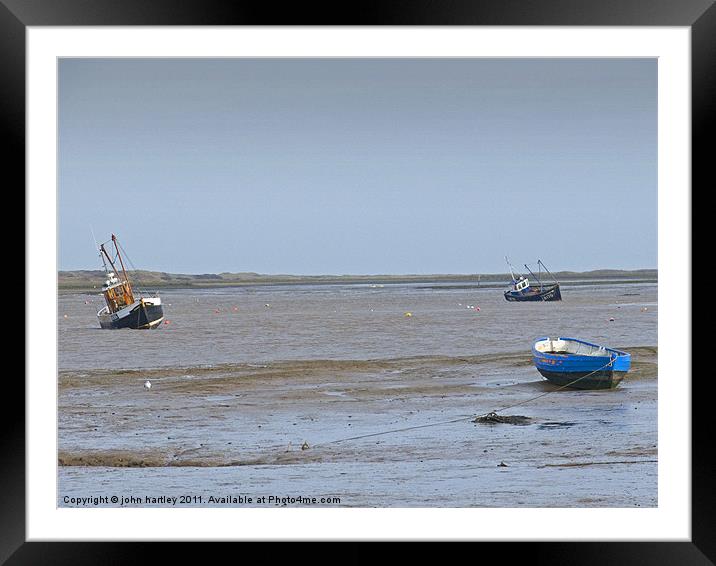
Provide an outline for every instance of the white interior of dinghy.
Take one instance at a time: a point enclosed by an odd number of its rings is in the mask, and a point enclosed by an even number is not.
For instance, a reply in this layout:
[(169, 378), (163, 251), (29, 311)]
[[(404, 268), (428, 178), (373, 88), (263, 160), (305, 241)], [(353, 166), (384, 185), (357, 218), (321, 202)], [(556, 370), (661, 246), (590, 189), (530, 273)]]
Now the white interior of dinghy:
[(555, 339), (548, 338), (535, 343), (534, 347), (538, 352), (560, 354), (574, 354), (592, 356), (603, 356), (608, 355), (606, 347), (593, 345), (578, 341), (559, 338)]

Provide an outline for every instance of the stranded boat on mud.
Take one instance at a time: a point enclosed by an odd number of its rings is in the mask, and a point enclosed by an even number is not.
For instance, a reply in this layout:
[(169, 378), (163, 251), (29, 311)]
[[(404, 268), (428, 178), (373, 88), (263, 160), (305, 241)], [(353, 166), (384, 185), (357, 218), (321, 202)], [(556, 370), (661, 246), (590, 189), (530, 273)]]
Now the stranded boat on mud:
[[(102, 329), (114, 329), (123, 328), (140, 329), (155, 328), (163, 320), (163, 312), (161, 300), (158, 296), (135, 298), (134, 291), (128, 277), (120, 250), (120, 246), (114, 234), (112, 234), (111, 240), (114, 245), (114, 260), (109, 254), (104, 244), (99, 245), (100, 255), (102, 259), (107, 278), (102, 288), (102, 294), (107, 304), (97, 314)], [(118, 277), (118, 271), (115, 265), (117, 259), (121, 268), (122, 278)]]
[[(540, 277), (535, 275), (525, 263), (525, 266), (530, 273), (537, 281), (539, 285), (537, 288), (530, 285), (529, 279), (519, 274), (515, 275), (514, 269), (506, 257), (512, 278), (511, 287), (503, 293), (507, 301), (562, 301), (559, 283), (554, 278), (554, 284), (543, 285)], [(542, 266), (547, 273), (551, 274), (539, 259), (538, 264), (541, 273)]]
[(568, 386), (580, 389), (614, 389), (621, 381), (630, 368), (632, 358), (628, 353), (572, 338), (561, 337), (556, 339), (545, 337), (536, 340), (533, 346), (533, 361), (539, 373), (552, 383), (561, 386)]

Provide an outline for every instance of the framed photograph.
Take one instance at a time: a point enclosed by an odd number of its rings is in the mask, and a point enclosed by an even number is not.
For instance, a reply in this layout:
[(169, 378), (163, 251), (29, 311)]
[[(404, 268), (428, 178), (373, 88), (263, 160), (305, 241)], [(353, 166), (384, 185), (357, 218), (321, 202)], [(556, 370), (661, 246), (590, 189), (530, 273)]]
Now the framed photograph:
[(485, 4), (369, 6), (356, 21), (232, 9), (122, 3), (87, 12), (82, 3), (5, 2), (1, 8), (10, 160), (26, 190), (26, 385), (7, 384), (26, 409), (5, 425), (9, 462), (5, 470), (7, 528), (0, 555), (9, 564), (34, 563), (49, 551), (69, 564), (129, 558), (144, 541), (408, 541), (541, 542), (527, 551), (553, 561), (568, 549), (579, 563), (602, 561), (706, 564), (715, 555), (710, 470), (703, 460), (706, 389), (691, 376), (691, 185), (703, 169), (713, 87), (715, 10), (709, 1), (642, 6), (574, 4), (568, 12), (544, 1), (538, 13)]

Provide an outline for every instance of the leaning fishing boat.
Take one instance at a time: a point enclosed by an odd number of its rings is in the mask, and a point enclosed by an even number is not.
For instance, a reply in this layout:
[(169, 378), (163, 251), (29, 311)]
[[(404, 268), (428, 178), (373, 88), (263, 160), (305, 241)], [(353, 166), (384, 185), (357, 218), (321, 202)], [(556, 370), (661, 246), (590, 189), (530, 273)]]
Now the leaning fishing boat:
[[(106, 329), (117, 329), (121, 328), (142, 329), (154, 328), (161, 323), (164, 316), (160, 297), (156, 296), (146, 297), (138, 293), (135, 297), (135, 292), (127, 274), (116, 236), (112, 233), (111, 240), (114, 247), (111, 256), (104, 243), (98, 246), (106, 274), (106, 279), (102, 288), (102, 292), (106, 305), (97, 314), (101, 328)], [(116, 269), (118, 262), (120, 269)]]
[(542, 376), (556, 385), (573, 387), (579, 389), (614, 389), (622, 380), (631, 367), (631, 355), (625, 352), (573, 338), (562, 337), (554, 339), (547, 337), (536, 339), (533, 345), (533, 360), (536, 368)]
[[(507, 258), (505, 258), (508, 264), (512, 278), (511, 285), (509, 289), (504, 292), (505, 300), (510, 301), (562, 301), (559, 283), (554, 278), (541, 260), (538, 260), (539, 271), (540, 275), (535, 275), (526, 263), (525, 267), (535, 279), (538, 282), (536, 286), (532, 286), (528, 278), (518, 273), (516, 274), (514, 269)], [(541, 277), (541, 273), (542, 267), (553, 279), (555, 283), (547, 284), (543, 284)]]

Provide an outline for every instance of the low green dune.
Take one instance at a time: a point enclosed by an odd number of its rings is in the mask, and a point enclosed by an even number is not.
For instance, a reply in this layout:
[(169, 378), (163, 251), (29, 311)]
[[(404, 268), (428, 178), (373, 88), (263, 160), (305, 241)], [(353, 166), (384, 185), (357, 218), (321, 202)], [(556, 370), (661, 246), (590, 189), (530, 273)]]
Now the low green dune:
[[(199, 288), (252, 285), (303, 284), (345, 284), (354, 283), (373, 284), (410, 283), (451, 283), (468, 286), (503, 286), (509, 282), (510, 274), (426, 274), (390, 275), (386, 274), (364, 275), (313, 275), (259, 274), (250, 272), (209, 274), (176, 274), (163, 272), (138, 270), (130, 272), (130, 280), (148, 289), (173, 288)], [(586, 272), (561, 271), (553, 274), (561, 282), (594, 282), (618, 280), (648, 282), (657, 280), (657, 269), (627, 270), (600, 269)], [(62, 291), (88, 291), (99, 290), (104, 280), (104, 272), (99, 270), (58, 271), (58, 289)], [(547, 275), (544, 280), (550, 280)]]

